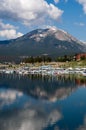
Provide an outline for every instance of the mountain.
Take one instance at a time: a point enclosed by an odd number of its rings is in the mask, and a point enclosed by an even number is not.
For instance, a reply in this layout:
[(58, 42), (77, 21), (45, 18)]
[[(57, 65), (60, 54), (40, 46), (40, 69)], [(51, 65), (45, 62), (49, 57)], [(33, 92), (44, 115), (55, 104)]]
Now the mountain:
[(50, 28), (44, 29), (40, 29), (34, 30), (24, 35), (23, 36), (16, 39), (5, 41), (0, 41), (0, 56), (35, 56), (39, 55), (48, 54), (50, 56), (55, 57), (63, 55), (69, 55), (77, 53), (86, 52), (86, 44), (78, 40), (72, 36), (68, 33), (63, 30), (52, 27)]

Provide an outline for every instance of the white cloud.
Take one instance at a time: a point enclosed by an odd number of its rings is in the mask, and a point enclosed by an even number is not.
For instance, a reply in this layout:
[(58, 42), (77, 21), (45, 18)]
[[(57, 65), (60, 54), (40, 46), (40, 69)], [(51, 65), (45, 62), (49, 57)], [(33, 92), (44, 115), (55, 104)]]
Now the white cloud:
[[(60, 10), (57, 8), (52, 4), (50, 4), (49, 8), (48, 13), (52, 19), (57, 20), (59, 17), (60, 19), (61, 14), (62, 14), (61, 10)], [(56, 12), (57, 12), (57, 13), (56, 14)]]
[(6, 29), (18, 29), (18, 27), (16, 27), (10, 24), (4, 24), (1, 20), (0, 23), (0, 30), (3, 29), (1, 30)]
[(65, 2), (68, 2), (68, 0), (65, 0)]
[(16, 1), (8, 0), (0, 0), (0, 18), (3, 19), (9, 19), (19, 21), (23, 23), (26, 23), (30, 25), (30, 26), (35, 24), (39, 25), (39, 23), (42, 24), (44, 22), (48, 21), (48, 19), (57, 20), (60, 18), (63, 13), (63, 11), (59, 9), (54, 5), (53, 4), (49, 4), (44, 0), (14, 0)]
[(23, 35), (21, 32), (17, 32), (17, 30), (15, 30), (19, 28), (10, 24), (6, 24), (1, 21), (0, 22), (0, 37), (9, 39), (13, 39), (19, 37)]
[[(60, 2), (61, 0), (54, 0), (54, 1), (56, 4)], [(68, 2), (68, 0), (62, 0), (63, 3), (64, 2)]]
[(74, 24), (78, 26), (82, 26), (81, 27), (85, 26), (85, 24), (81, 22), (79, 23), (75, 22)]
[(12, 39), (22, 36), (23, 34), (19, 32), (17, 33), (18, 32), (14, 29), (9, 29), (11, 30), (4, 30), (0, 31), (0, 37), (7, 38), (8, 39)]
[(60, 1), (58, 0), (54, 0), (55, 3), (58, 3)]
[(86, 0), (76, 0), (77, 2), (83, 6), (84, 13), (86, 14)]

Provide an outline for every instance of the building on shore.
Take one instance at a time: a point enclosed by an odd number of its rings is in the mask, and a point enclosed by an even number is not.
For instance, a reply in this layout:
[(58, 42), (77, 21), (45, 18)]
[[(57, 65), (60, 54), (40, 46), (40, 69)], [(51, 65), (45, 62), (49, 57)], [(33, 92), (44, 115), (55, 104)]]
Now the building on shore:
[(86, 59), (86, 53), (79, 53), (81, 54), (76, 54), (75, 58), (77, 62), (78, 61), (82, 59)]

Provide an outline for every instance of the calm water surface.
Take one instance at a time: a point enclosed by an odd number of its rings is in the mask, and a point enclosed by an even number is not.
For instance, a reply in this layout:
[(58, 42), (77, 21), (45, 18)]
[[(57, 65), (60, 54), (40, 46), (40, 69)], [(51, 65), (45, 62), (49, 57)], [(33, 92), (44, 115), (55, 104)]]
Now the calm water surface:
[(0, 74), (0, 130), (86, 130), (86, 77), (85, 77), (77, 76), (79, 77), (74, 76), (48, 77), (47, 75), (46, 77), (28, 76), (8, 75)]

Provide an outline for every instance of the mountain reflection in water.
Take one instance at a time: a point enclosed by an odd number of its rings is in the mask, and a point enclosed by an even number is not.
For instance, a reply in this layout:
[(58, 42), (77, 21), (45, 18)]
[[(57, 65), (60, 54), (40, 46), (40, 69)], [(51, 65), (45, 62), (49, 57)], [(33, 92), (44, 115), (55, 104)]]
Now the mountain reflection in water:
[(35, 76), (23, 76), (19, 77), (18, 75), (7, 75), (1, 74), (0, 77), (0, 130), (85, 130), (86, 128), (86, 100), (85, 102), (86, 96), (86, 77), (76, 76), (74, 75), (54, 77), (50, 77), (46, 76), (47, 77)]

